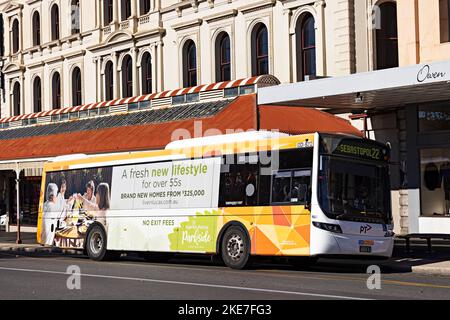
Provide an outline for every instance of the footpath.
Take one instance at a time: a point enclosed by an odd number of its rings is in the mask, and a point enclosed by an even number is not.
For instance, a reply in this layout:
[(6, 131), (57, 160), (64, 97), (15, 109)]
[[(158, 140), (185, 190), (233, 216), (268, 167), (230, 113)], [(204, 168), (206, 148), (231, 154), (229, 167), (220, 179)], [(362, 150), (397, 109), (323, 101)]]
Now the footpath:
[[(403, 240), (398, 239), (396, 242), (393, 257), (387, 260), (375, 260), (371, 261), (351, 260), (343, 260), (319, 259), (319, 265), (341, 268), (360, 268), (363, 270), (371, 265), (376, 265), (380, 267), (383, 272), (394, 273), (414, 273), (430, 275), (450, 276), (450, 241), (437, 241), (433, 242), (433, 250), (431, 253), (427, 252), (427, 247), (426, 242), (420, 241), (411, 241), (411, 252), (407, 253), (405, 250), (405, 244)], [(82, 252), (75, 250), (67, 250), (40, 245), (36, 241), (36, 235), (35, 230), (31, 229), (21, 234), (22, 244), (16, 244), (16, 233), (0, 231), (0, 254), (3, 253), (21, 255), (27, 254), (64, 255), (83, 255)]]

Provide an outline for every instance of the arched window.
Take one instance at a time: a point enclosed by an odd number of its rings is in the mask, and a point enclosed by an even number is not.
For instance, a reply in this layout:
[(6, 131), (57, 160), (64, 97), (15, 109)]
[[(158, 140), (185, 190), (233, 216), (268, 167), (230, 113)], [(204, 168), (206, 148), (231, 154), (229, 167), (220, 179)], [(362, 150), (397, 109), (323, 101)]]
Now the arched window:
[(124, 21), (128, 19), (131, 15), (131, 0), (121, 0), (121, 20)]
[(40, 77), (36, 77), (34, 80), (33, 85), (33, 109), (34, 113), (41, 112), (42, 110), (42, 92), (41, 81)]
[(217, 37), (215, 49), (216, 63), (216, 81), (218, 82), (231, 80), (231, 58), (230, 37), (226, 32), (223, 32)]
[(148, 94), (152, 93), (152, 64), (151, 55), (147, 52), (142, 56), (141, 66), (142, 76), (141, 74), (142, 82), (141, 80), (142, 86), (142, 94)]
[(33, 15), (32, 21), (33, 31), (33, 46), (37, 46), (41, 44), (41, 27), (40, 16), (39, 12), (36, 11)]
[(268, 36), (268, 32), (267, 27), (262, 23), (258, 23), (254, 28), (252, 32), (252, 72), (253, 76), (265, 75), (269, 73), (269, 55)]
[(381, 17), (380, 21), (381, 23), (380, 27), (376, 32), (376, 69), (378, 70), (396, 67), (399, 67), (398, 46), (397, 12), (396, 2), (387, 2), (380, 5), (380, 13)]
[(82, 104), (82, 100), (81, 77), (81, 73), (80, 69), (77, 67), (73, 70), (72, 75), (72, 105), (74, 106), (78, 106)]
[(140, 15), (144, 15), (150, 12), (151, 6), (151, 0), (140, 0)]
[(105, 80), (105, 99), (108, 100), (113, 100), (114, 96), (114, 75), (113, 64), (110, 60), (106, 65), (105, 70), (105, 76), (104, 74)]
[(110, 24), (112, 22), (113, 18), (113, 0), (103, 0), (103, 4), (104, 6), (103, 10), (104, 18), (104, 25), (106, 26)]
[(80, 12), (80, 0), (72, 0), (71, 5), (71, 33), (74, 34), (80, 33), (80, 17), (81, 19)]
[(304, 81), (306, 76), (316, 76), (316, 48), (315, 25), (314, 17), (310, 14), (305, 14), (297, 23), (296, 30), (297, 48), (297, 79), (300, 81)]
[(61, 80), (60, 75), (57, 71), (53, 76), (52, 79), (52, 108), (55, 109), (60, 109), (61, 107)]
[(190, 87), (197, 86), (197, 52), (195, 42), (189, 39), (185, 44), (183, 50), (183, 83), (184, 87)]
[(16, 18), (13, 22), (12, 31), (12, 45), (13, 53), (17, 53), (18, 52), (20, 48), (18, 47), (20, 46), (19, 43), (20, 36), (19, 31), (19, 23), (17, 19)]
[(133, 72), (132, 61), (131, 57), (128, 55), (123, 59), (122, 66), (122, 96), (123, 98), (132, 97), (133, 95)]
[(60, 23), (59, 10), (58, 5), (54, 4), (52, 7), (51, 12), (51, 35), (52, 41), (58, 40), (60, 37)]
[(13, 90), (13, 108), (14, 116), (19, 116), (21, 113), (21, 90), (20, 85), (17, 81), (14, 85)]

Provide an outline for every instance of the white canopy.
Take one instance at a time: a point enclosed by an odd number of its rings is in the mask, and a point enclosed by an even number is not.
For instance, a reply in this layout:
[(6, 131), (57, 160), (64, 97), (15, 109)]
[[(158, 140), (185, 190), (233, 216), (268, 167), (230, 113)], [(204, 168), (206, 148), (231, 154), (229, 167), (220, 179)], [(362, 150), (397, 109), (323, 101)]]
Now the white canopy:
[(354, 74), (347, 76), (328, 78), (264, 88), (260, 88), (258, 92), (258, 105), (286, 105), (312, 107), (328, 109), (365, 109), (395, 107), (409, 104), (429, 102), (450, 99), (450, 61), (445, 61), (376, 71)]

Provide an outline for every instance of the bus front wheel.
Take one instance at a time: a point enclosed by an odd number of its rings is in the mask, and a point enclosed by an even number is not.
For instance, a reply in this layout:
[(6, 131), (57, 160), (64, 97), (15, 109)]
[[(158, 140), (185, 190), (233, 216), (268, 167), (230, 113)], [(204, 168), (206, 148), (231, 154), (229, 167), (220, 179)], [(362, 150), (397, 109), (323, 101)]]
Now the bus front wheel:
[(86, 240), (85, 250), (89, 258), (96, 261), (101, 261), (118, 259), (122, 253), (114, 251), (107, 251), (107, 237), (104, 228), (99, 225), (93, 225), (89, 231), (87, 235)]
[(221, 248), (221, 254), (223, 261), (228, 267), (239, 270), (247, 268), (250, 264), (250, 241), (246, 232), (239, 226), (233, 226), (227, 229), (222, 239)]

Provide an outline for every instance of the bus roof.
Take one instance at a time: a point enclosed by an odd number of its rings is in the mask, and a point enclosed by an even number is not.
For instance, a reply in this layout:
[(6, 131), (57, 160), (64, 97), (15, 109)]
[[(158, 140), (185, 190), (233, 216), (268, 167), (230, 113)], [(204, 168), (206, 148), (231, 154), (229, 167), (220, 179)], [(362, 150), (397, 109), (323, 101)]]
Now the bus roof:
[(183, 149), (187, 147), (199, 147), (212, 145), (229, 144), (241, 142), (257, 141), (267, 139), (279, 138), (283, 137), (287, 137), (290, 135), (288, 134), (272, 131), (249, 131), (247, 132), (235, 133), (231, 134), (219, 135), (182, 140), (175, 141), (170, 143), (166, 146), (165, 150)]
[(284, 150), (309, 147), (313, 146), (315, 134), (307, 134), (292, 136), (284, 134), (280, 134), (264, 132), (252, 132), (254, 133), (228, 135), (178, 141), (170, 144), (163, 150), (145, 151), (93, 156), (82, 158), (61, 161), (49, 162), (45, 164), (44, 171), (57, 171), (86, 168), (94, 167), (111, 166), (121, 164), (129, 164), (161, 161), (170, 160), (179, 160), (189, 158), (196, 158), (216, 156), (238, 153), (247, 153), (270, 150)]

